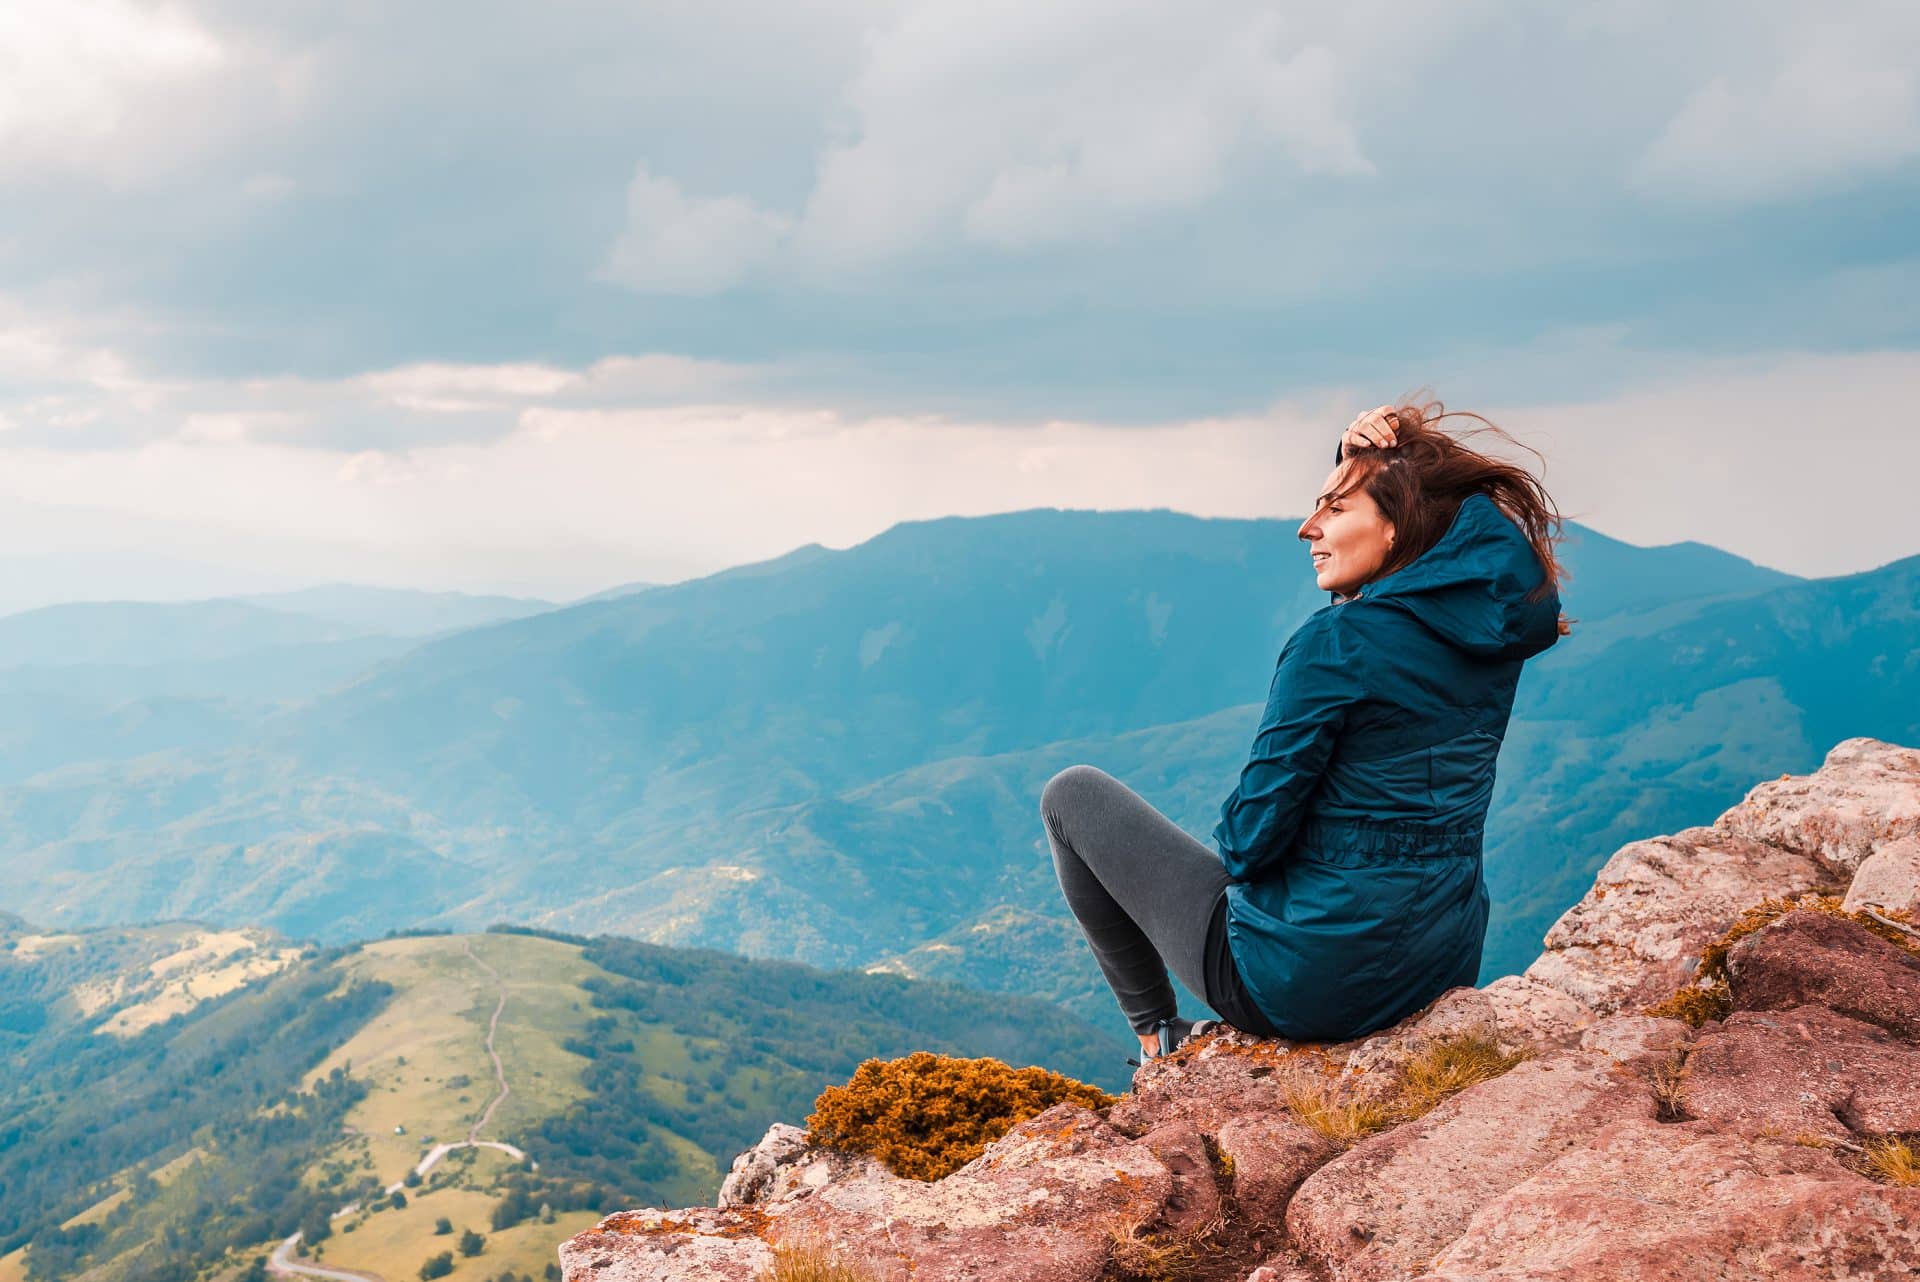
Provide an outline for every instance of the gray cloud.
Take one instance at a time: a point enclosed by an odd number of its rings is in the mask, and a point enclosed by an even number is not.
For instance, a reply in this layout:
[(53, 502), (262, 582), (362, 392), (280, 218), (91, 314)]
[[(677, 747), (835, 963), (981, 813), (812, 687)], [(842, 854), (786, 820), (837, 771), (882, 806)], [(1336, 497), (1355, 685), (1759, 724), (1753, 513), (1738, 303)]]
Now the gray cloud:
[[(1895, 221), (1915, 206), (1912, 100), (1920, 62), (1909, 5), (1858, 6), (1841, 25), (1802, 5), (1432, 6), (1400, 1), (1304, 7), (941, 3), (497, 8), (435, 1), (383, 8), (350, 23), (339, 8), (211, 0), (152, 9), (124, 0), (57, 67), (74, 86), (25, 111), (23, 94), (0, 88), (0, 288), (38, 309), (136, 309), (150, 323), (118, 349), (169, 375), (331, 377), (422, 362), (586, 364), (617, 352), (668, 351), (737, 364), (792, 360), (849, 371), (846, 397), (880, 395), (906, 369), (931, 408), (971, 405), (991, 384), (1000, 414), (1204, 412), (1254, 404), (1334, 361), (1355, 377), (1441, 356), (1459, 344), (1511, 349), (1558, 328), (1659, 327), (1673, 311), (1758, 281), (1746, 326), (1796, 326), (1790, 299), (1839, 265), (1820, 231), (1837, 216)], [(29, 25), (52, 49), (71, 6), (50, 6)], [(1882, 250), (1852, 235), (1850, 270)]]

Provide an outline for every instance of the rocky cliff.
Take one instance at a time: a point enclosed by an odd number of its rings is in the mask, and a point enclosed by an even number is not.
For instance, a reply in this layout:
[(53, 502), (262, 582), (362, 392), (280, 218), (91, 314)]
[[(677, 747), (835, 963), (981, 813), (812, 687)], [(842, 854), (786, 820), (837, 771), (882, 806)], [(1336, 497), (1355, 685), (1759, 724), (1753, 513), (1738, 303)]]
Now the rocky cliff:
[(747, 1282), (776, 1276), (825, 1282), (1110, 1282), (1212, 1278), (1265, 1282), (1506, 1279), (1920, 1279), (1920, 1045), (1920, 751), (1857, 738), (1837, 745), (1814, 774), (1762, 783), (1712, 825), (1626, 845), (1546, 936), (1545, 951), (1522, 975), (1448, 993), (1407, 1023), (1355, 1044), (1321, 1046), (1212, 1035), (1140, 1070), (1128, 1095), (1101, 1112), (1063, 1103), (1015, 1127), (977, 1159), (935, 1183), (898, 1179), (871, 1159), (811, 1145), (796, 1127), (780, 1126), (736, 1162), (716, 1208), (617, 1213), (561, 1247), (568, 1282)]

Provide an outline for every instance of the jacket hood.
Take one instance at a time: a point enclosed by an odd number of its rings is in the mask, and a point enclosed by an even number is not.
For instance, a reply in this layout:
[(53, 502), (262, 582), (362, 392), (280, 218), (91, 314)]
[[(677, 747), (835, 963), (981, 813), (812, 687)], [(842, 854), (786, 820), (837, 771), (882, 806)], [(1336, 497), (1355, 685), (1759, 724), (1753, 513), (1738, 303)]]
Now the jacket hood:
[(1447, 531), (1433, 547), (1403, 568), (1362, 587), (1354, 599), (1391, 603), (1408, 612), (1455, 647), (1477, 657), (1491, 659), (1527, 659), (1547, 649), (1558, 639), (1557, 620), (1561, 606), (1556, 592), (1536, 602), (1524, 598), (1541, 580), (1544, 569), (1522, 531), (1486, 494), (1472, 494), (1461, 505)]

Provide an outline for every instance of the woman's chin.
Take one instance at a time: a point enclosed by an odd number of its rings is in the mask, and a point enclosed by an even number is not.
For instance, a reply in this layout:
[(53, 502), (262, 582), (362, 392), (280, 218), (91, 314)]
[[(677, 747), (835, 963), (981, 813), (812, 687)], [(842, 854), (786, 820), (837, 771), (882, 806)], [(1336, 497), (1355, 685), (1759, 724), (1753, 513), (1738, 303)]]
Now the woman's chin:
[(1344, 596), (1350, 596), (1352, 585), (1348, 585), (1336, 580), (1334, 576), (1326, 573), (1316, 574), (1316, 585), (1319, 590), (1335, 593)]

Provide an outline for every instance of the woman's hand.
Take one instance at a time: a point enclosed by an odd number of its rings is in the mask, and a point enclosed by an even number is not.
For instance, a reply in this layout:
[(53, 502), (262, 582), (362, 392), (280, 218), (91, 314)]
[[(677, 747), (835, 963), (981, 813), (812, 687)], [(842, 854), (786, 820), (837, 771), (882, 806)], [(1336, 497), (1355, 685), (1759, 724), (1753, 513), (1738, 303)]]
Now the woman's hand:
[(1341, 439), (1342, 455), (1349, 455), (1355, 447), (1388, 448), (1398, 444), (1395, 429), (1397, 420), (1391, 405), (1383, 405), (1361, 415), (1346, 429)]

